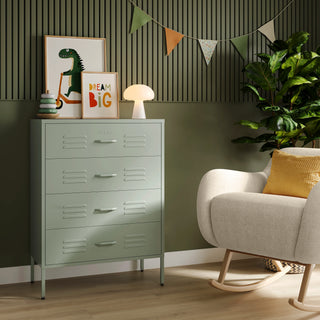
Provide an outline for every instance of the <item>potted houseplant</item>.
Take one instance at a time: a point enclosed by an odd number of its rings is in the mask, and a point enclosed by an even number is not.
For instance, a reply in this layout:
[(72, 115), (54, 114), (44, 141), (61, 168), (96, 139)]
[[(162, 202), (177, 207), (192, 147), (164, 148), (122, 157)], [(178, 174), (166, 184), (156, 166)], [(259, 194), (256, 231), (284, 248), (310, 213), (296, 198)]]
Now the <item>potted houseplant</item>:
[(233, 140), (234, 143), (263, 143), (259, 151), (265, 151), (284, 148), (284, 147), (295, 146), (298, 141), (303, 145), (312, 142), (314, 147), (315, 140), (320, 139), (320, 47), (315, 51), (303, 51), (303, 47), (309, 38), (308, 32), (297, 32), (290, 37), (287, 41), (277, 40), (269, 45), (272, 52), (270, 55), (264, 53), (258, 54), (261, 61), (248, 63), (245, 67), (244, 70), (249, 82), (244, 85), (243, 91), (253, 94), (257, 97), (258, 102), (256, 106), (265, 116), (259, 121), (241, 120), (240, 124), (255, 130), (260, 128), (264, 128), (264, 132), (253, 137), (245, 136)]
[[(258, 55), (261, 61), (248, 63), (243, 70), (250, 82), (245, 84), (242, 91), (253, 93), (257, 98), (258, 102), (256, 106), (265, 116), (259, 121), (241, 120), (240, 124), (255, 130), (263, 128), (265, 132), (254, 137), (245, 136), (232, 140), (236, 143), (262, 143), (260, 151), (270, 151), (287, 147), (294, 147), (298, 143), (305, 145), (311, 142), (315, 147), (315, 141), (320, 139), (320, 47), (315, 51), (302, 51), (303, 47), (309, 38), (309, 34), (305, 32), (299, 32), (292, 35), (287, 41), (277, 40), (270, 45), (271, 55), (263, 53)], [(304, 272), (304, 267), (290, 262), (291, 269), (290, 273), (300, 273)], [(266, 268), (273, 271), (278, 271), (272, 259), (265, 259)]]

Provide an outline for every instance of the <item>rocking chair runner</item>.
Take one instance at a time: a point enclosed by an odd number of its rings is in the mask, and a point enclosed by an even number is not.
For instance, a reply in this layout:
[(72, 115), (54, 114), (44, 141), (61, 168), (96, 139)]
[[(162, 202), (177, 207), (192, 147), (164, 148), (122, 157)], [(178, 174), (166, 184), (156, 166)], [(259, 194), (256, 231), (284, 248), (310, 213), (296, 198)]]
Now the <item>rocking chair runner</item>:
[[(211, 280), (211, 285), (222, 290), (234, 292), (244, 292), (258, 289), (273, 282), (283, 276), (290, 270), (290, 266), (283, 267), (280, 261), (297, 263), (306, 266), (298, 298), (288, 300), (291, 305), (303, 311), (320, 311), (320, 306), (305, 305), (304, 300), (314, 265), (320, 263), (320, 183), (316, 184), (311, 191), (307, 199), (269, 194), (263, 194), (262, 191), (267, 181), (270, 171), (272, 159), (263, 172), (251, 173), (220, 169), (211, 170), (204, 175), (199, 186), (197, 201), (197, 212), (199, 228), (204, 238), (212, 245), (227, 249), (218, 280)], [(247, 285), (229, 285), (224, 282), (232, 256), (233, 251), (273, 259), (277, 267), (278, 272), (258, 282)], [(295, 155), (320, 156), (320, 149), (298, 148), (284, 148), (284, 152)]]

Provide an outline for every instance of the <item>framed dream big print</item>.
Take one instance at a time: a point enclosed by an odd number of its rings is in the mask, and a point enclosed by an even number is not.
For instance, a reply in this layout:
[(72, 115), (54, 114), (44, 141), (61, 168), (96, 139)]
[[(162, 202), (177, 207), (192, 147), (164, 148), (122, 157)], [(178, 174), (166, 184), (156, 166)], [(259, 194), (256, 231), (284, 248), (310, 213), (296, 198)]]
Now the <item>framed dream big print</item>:
[(106, 71), (106, 47), (104, 38), (71, 37), (59, 36), (45, 36), (45, 77), (46, 91), (48, 90), (55, 96), (57, 108), (61, 118), (81, 118), (81, 71), (87, 71), (102, 72)]
[(82, 72), (82, 118), (119, 118), (119, 102), (118, 79), (118, 73), (114, 72)]

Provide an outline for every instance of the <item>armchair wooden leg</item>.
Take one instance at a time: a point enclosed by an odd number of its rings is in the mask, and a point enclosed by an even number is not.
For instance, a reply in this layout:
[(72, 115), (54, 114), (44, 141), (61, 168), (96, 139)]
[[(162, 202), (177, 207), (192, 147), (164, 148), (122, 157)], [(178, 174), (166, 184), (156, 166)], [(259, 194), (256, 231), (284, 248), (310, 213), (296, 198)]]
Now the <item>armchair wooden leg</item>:
[(315, 266), (314, 264), (313, 264), (306, 265), (303, 278), (302, 281), (299, 294), (298, 299), (292, 299), (294, 298), (289, 299), (289, 303), (296, 308), (303, 311), (318, 312), (320, 311), (320, 306), (312, 305), (305, 304), (304, 301), (309, 284), (311, 277), (312, 272)]
[(222, 284), (224, 282), (226, 274), (228, 271), (232, 258), (233, 253), (232, 251), (227, 249), (225, 253), (225, 254), (223, 262), (219, 276), (218, 281), (218, 282)]
[(235, 292), (246, 292), (255, 290), (263, 287), (272, 283), (277, 280), (290, 271), (291, 267), (290, 266), (282, 267), (282, 264), (279, 262), (277, 265), (279, 270), (280, 271), (264, 279), (254, 283), (246, 285), (229, 285), (224, 283), (225, 277), (227, 272), (229, 268), (232, 257), (233, 251), (228, 249), (227, 248), (224, 259), (218, 280), (210, 280), (209, 282), (212, 286), (216, 288), (224, 291)]

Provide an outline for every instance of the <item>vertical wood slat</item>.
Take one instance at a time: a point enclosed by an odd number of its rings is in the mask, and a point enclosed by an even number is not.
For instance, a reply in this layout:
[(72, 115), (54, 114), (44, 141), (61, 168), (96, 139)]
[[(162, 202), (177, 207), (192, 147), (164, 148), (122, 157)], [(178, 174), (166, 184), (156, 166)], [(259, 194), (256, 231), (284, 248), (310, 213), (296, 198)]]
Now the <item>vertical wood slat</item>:
[(13, 84), (12, 79), (12, 62), (13, 64), (12, 57), (12, 6), (12, 1), (8, 2), (7, 1), (6, 10), (7, 21), (6, 26), (7, 30), (6, 43), (6, 47), (5, 45), (6, 51), (7, 70), (6, 89), (6, 98), (11, 100), (12, 98), (13, 100), (12, 93), (12, 88)]
[[(158, 27), (156, 24), (152, 24), (152, 33), (149, 33), (148, 42), (153, 40), (154, 44), (151, 51), (152, 53), (152, 60), (153, 58), (152, 66), (153, 66), (150, 70), (150, 83), (148, 83), (148, 85), (153, 87), (155, 94), (156, 99), (159, 99), (160, 92), (159, 87), (158, 78), (157, 74), (158, 74), (157, 64), (158, 60), (157, 60), (159, 48), (159, 41), (158, 37), (157, 28)], [(152, 0), (152, 16), (156, 19), (158, 19), (157, 14), (157, 2), (156, 0)]]
[(37, 36), (36, 32), (37, 22), (37, 14), (36, 16), (37, 8), (37, 1), (35, 0), (31, 0), (31, 18), (30, 16), (31, 31), (30, 35), (31, 41), (31, 65), (33, 69), (31, 71), (31, 78), (30, 82), (31, 86), (31, 100), (35, 100), (37, 97), (37, 91), (36, 84), (37, 80), (36, 76), (37, 60), (36, 53), (37, 55)]
[[(127, 53), (128, 54), (124, 55), (126, 62), (126, 73), (125, 77), (126, 83), (126, 87), (127, 87), (133, 83), (132, 80), (132, 70), (131, 66), (132, 52), (132, 43), (131, 45), (132, 37), (130, 33), (129, 35), (130, 29), (130, 24), (132, 13), (132, 7), (129, 3), (129, 5), (127, 5), (127, 13), (126, 17), (127, 23), (126, 34), (127, 32), (127, 47), (126, 51)], [(123, 89), (125, 89), (124, 86)]]
[(50, 9), (49, 13), (49, 17), (52, 16), (54, 22), (53, 26), (54, 30), (54, 34), (59, 35), (66, 35), (66, 31), (65, 16), (66, 18), (65, 9), (65, 0), (61, 0), (59, 1), (53, 1), (54, 3), (54, 8), (52, 5), (52, 9)]
[[(269, 41), (258, 32), (249, 37), (248, 61), (242, 60), (229, 41), (219, 42), (213, 55), (211, 63), (207, 66), (197, 40), (183, 38), (170, 55), (166, 56), (166, 41), (163, 28), (151, 22), (139, 29), (134, 34), (129, 34), (133, 6), (126, 0), (2, 0), (0, 6), (1, 13), (0, 26), (0, 100), (37, 99), (43, 89), (43, 35), (50, 34), (73, 36), (107, 37), (107, 71), (117, 71), (119, 75), (120, 95), (126, 87), (134, 83), (144, 83), (154, 88), (157, 101), (252, 101), (240, 92), (241, 84), (245, 79), (241, 70), (247, 62), (258, 59), (256, 53), (268, 51), (267, 45)], [(206, 39), (222, 39), (235, 37), (254, 30), (274, 16), (287, 4), (288, 0), (186, 0), (136, 0), (137, 5), (164, 25), (186, 35)], [(317, 26), (317, 15), (320, 5), (318, 0), (301, 1), (297, 0), (275, 20), (275, 32), (278, 39), (285, 39), (296, 31), (308, 31), (311, 35), (307, 48), (315, 50), (320, 40), (320, 33)]]
[[(19, 90), (18, 92), (17, 99), (24, 99), (25, 97), (24, 84), (25, 79), (24, 66), (24, 54), (23, 54), (25, 50), (24, 45), (24, 27), (25, 15), (24, 8), (25, 10), (24, 0), (19, 0), (19, 32), (18, 36), (19, 40), (18, 47), (19, 57), (18, 66), (19, 64), (18, 81), (18, 86)], [(1, 92), (0, 94), (0, 100), (1, 98)], [(0, 74), (1, 72), (1, 67), (0, 69)], [(1, 83), (1, 78), (0, 81)]]
[(43, 16), (42, 11), (43, 1), (41, 0), (37, 0), (37, 14), (36, 23), (37, 21), (36, 28), (36, 42), (37, 46), (36, 51), (36, 58), (38, 62), (36, 65), (37, 66), (36, 73), (35, 97), (36, 99), (38, 95), (38, 94), (43, 91), (44, 87), (43, 83), (44, 84), (42, 76), (43, 74), (43, 69), (44, 61), (42, 60), (43, 56), (43, 41), (42, 36), (43, 32), (42, 27), (42, 22)]
[[(157, 76), (158, 86), (158, 98), (159, 102), (164, 100), (163, 93), (163, 74), (165, 69), (163, 67), (164, 47), (163, 34), (163, 30), (161, 27), (157, 26), (158, 51), (157, 54), (158, 60), (157, 58), (158, 64)], [(161, 2), (156, 0), (157, 4), (158, 4), (157, 8), (158, 16), (158, 21), (165, 21), (163, 20), (162, 11), (163, 13)], [(162, 70), (162, 76), (159, 71), (159, 70)]]
[[(187, 65), (187, 69), (186, 71), (187, 77), (193, 79), (192, 66), (192, 64), (188, 63), (189, 59), (191, 59), (192, 55), (192, 45), (194, 41), (188, 38), (187, 43), (187, 54), (185, 62)], [(188, 11), (187, 9), (188, 14), (185, 20), (188, 26), (188, 28), (184, 28), (185, 31), (186, 29), (189, 35), (193, 35), (192, 28), (192, 19), (193, 15), (192, 10), (189, 9), (192, 8), (192, 0), (188, 0), (187, 7)], [(186, 84), (187, 82), (187, 96), (185, 91), (184, 95), (186, 100), (187, 101), (192, 101), (192, 81), (185, 81)]]
[[(127, 70), (127, 60), (126, 57), (128, 56), (120, 53), (123, 52), (127, 52), (127, 46), (128, 26), (128, 19), (123, 19), (122, 24), (122, 30), (123, 34), (121, 44), (121, 51), (119, 54), (121, 54), (121, 66), (122, 66), (121, 75), (119, 72), (119, 76), (120, 78), (118, 80), (120, 88), (124, 89), (128, 86), (127, 83), (127, 76), (126, 78)], [(122, 10), (125, 17), (127, 17), (128, 2), (126, 0), (122, 0)], [(123, 90), (119, 93), (120, 99), (122, 96)]]
[(0, 6), (1, 13), (0, 22), (0, 44), (1, 48), (0, 55), (0, 99), (5, 100), (6, 98), (6, 77), (7, 73), (6, 62), (6, 52), (3, 48), (7, 47), (6, 46), (6, 14), (1, 14), (6, 11), (6, 3), (5, 1), (1, 1)]
[[(182, 85), (177, 86), (175, 91), (177, 92), (176, 96), (173, 98), (177, 101), (183, 101), (183, 52), (183, 48), (187, 46), (187, 42), (186, 44), (187, 39), (183, 38), (181, 41), (180, 45), (178, 45), (177, 65), (178, 69), (176, 81), (178, 83)], [(176, 0), (176, 8), (178, 17), (177, 24), (177, 30), (182, 33), (183, 33), (183, 16), (187, 14), (183, 10), (183, 5), (182, 0), (178, 0), (177, 2)]]
[(25, 99), (30, 100), (31, 98), (31, 66), (31, 46), (30, 25), (30, 0), (26, 0), (25, 5), (25, 10), (24, 29), (25, 27), (24, 34), (25, 43), (24, 60), (24, 70), (25, 74), (24, 81), (24, 86), (25, 96), (24, 94)]
[(19, 50), (18, 52), (19, 45), (18, 40), (19, 42), (19, 20), (18, 16), (19, 12), (18, 1), (16, 0), (12, 0), (12, 9), (13, 7), (12, 14), (12, 59), (13, 57), (12, 64), (13, 62), (12, 69), (12, 98), (17, 100), (18, 96), (18, 89), (19, 89), (18, 85), (19, 69), (18, 70), (19, 62)]

